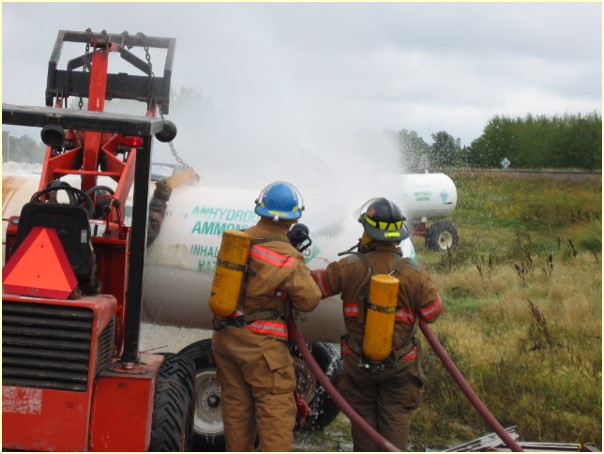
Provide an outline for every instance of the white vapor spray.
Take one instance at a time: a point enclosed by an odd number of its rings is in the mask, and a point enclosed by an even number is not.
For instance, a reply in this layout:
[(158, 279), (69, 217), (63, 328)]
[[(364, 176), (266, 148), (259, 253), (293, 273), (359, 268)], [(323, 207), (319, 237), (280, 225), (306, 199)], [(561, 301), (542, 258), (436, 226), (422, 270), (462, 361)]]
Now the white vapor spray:
[[(233, 83), (232, 94), (227, 99), (214, 96), (211, 85), (204, 87), (202, 74), (198, 87), (175, 87), (169, 118), (177, 124), (178, 134), (173, 144), (179, 155), (212, 185), (251, 189), (258, 192), (271, 181), (284, 180), (295, 185), (303, 195), (306, 210), (301, 221), (308, 224), (312, 232), (335, 220), (341, 221), (342, 216), (349, 216), (350, 222), (356, 222), (352, 213), (347, 213), (351, 199), (358, 199), (359, 205), (368, 199), (382, 194), (383, 175), (402, 172), (402, 157), (396, 142), (396, 134), (391, 131), (370, 130), (372, 112), (354, 115), (348, 100), (354, 98), (351, 93), (320, 83), (323, 67), (303, 68), (295, 65), (295, 58), (285, 53), (278, 40), (264, 27), (260, 16), (254, 28), (254, 42), (242, 52), (231, 47), (217, 36), (217, 42), (225, 45), (225, 53), (233, 49), (233, 54), (225, 55), (219, 66), (213, 66), (211, 60), (203, 72), (226, 71), (224, 77)], [(174, 161), (164, 144), (156, 145), (156, 160)], [(198, 58), (205, 59), (201, 51)]]

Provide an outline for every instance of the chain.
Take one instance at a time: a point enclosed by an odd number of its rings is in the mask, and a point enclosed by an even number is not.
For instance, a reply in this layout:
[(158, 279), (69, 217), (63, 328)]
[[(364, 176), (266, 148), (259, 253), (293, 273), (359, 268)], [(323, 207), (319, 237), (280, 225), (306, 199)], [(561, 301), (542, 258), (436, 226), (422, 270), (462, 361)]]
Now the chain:
[[(90, 52), (90, 40), (86, 42), (85, 49), (85, 59), (88, 60)], [(78, 104), (79, 110), (83, 110), (83, 99), (80, 95)], [(82, 71), (85, 73), (87, 70), (87, 65), (85, 60), (83, 67), (82, 65)], [(90, 34), (92, 40), (92, 32), (90, 28), (89, 27), (86, 31)]]
[[(190, 167), (178, 154), (176, 150), (172, 141), (168, 143), (171, 153), (177, 162), (181, 167), (186, 168)], [(148, 44), (143, 46), (145, 53), (145, 58), (150, 69), (149, 85), (151, 87), (152, 77), (154, 77), (153, 66), (151, 62), (151, 57)], [(139, 32), (135, 35), (144, 41), (146, 37), (143, 32)], [(161, 118), (165, 120), (163, 113), (161, 110), (161, 106), (158, 106), (158, 110)], [(122, 37), (128, 37), (129, 35), (127, 31), (122, 32)], [(86, 45), (86, 54), (90, 53), (89, 52), (89, 44)], [(127, 45), (126, 48), (130, 49), (134, 46), (130, 45)], [(80, 97), (80, 110), (82, 107), (82, 100)], [(152, 99), (149, 99), (149, 103), (151, 103)]]
[(124, 40), (129, 37), (129, 33), (127, 31), (123, 31), (121, 34), (123, 38), (122, 39), (122, 45), (128, 50), (132, 49), (133, 45), (131, 44), (124, 44)]
[(184, 168), (188, 168), (190, 166), (182, 160), (178, 155), (172, 141), (171, 140), (168, 144), (170, 148), (172, 154), (177, 162)]
[[(150, 70), (150, 77), (154, 77), (152, 62), (151, 64), (151, 59), (149, 51), (149, 47), (148, 45), (144, 45), (143, 47), (145, 52), (145, 58), (149, 66)], [(144, 41), (146, 37), (144, 33), (140, 32), (138, 32), (136, 36)]]
[[(177, 163), (184, 168), (186, 168), (191, 167), (186, 163), (184, 162), (177, 152), (172, 141), (171, 140), (168, 144), (170, 148), (170, 150)], [(160, 117), (164, 120), (165, 120), (163, 113), (161, 110), (161, 106), (158, 110), (159, 110)]]
[[(177, 152), (172, 141), (168, 143), (171, 152), (178, 164), (184, 168), (191, 167), (186, 163), (184, 162)], [(150, 76), (149, 80), (151, 81), (151, 77), (154, 77), (153, 68), (149, 51), (149, 46), (144, 46), (145, 53), (145, 57), (150, 69)], [(161, 119), (165, 120), (163, 113), (161, 109), (161, 105), (158, 105), (158, 109)], [(136, 36), (144, 39), (145, 35), (140, 31)]]

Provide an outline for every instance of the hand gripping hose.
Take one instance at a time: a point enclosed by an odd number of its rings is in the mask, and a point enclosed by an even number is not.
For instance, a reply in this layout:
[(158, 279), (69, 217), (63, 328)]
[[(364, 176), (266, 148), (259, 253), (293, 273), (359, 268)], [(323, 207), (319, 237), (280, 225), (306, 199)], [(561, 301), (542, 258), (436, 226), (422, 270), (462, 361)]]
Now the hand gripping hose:
[(373, 442), (386, 451), (391, 452), (399, 452), (401, 451), (383, 437), (362, 418), (346, 401), (336, 389), (329, 379), (323, 372), (309, 350), (304, 339), (297, 326), (292, 316), (288, 318), (289, 331), (290, 335), (294, 340), (303, 358), (311, 369), (314, 375), (329, 395), (334, 402), (340, 409), (350, 420), (354, 424), (362, 430)]
[(466, 381), (437, 338), (430, 329), (426, 321), (420, 318), (419, 325), (422, 332), (435, 352), (470, 402), (487, 423), (510, 449), (515, 452), (522, 452), (524, 451), (518, 444), (500, 424), (489, 411)]

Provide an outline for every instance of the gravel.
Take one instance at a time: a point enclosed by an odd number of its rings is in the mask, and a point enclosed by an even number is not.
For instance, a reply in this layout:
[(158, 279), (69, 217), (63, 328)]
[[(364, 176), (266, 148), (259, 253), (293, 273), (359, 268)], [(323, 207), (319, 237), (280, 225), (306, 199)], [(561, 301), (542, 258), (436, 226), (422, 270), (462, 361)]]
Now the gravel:
[(169, 326), (164, 326), (145, 323), (141, 324), (140, 343), (139, 351), (154, 353), (164, 352), (177, 353), (185, 347), (197, 341), (211, 337), (212, 331)]

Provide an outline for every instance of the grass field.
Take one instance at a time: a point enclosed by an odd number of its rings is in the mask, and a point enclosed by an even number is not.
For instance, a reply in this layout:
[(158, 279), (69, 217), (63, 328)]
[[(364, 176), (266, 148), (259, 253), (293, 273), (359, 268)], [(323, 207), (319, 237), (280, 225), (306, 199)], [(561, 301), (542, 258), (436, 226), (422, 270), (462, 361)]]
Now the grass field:
[[(420, 237), (414, 240), (419, 260), (428, 268), (446, 303), (447, 312), (431, 327), (475, 392), (504, 427), (516, 425), (523, 440), (602, 445), (602, 272), (601, 181), (551, 178), (531, 178), (519, 179), (483, 176), (460, 176), (453, 178), (458, 189), (458, 205), (452, 218), (460, 237), (458, 248), (448, 254), (427, 251)], [(425, 352), (423, 366), (427, 384), (423, 406), (415, 414), (411, 435), (416, 450), (442, 449), (492, 432), (465, 397), (421, 335)]]

